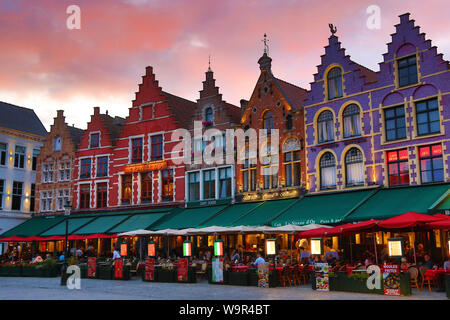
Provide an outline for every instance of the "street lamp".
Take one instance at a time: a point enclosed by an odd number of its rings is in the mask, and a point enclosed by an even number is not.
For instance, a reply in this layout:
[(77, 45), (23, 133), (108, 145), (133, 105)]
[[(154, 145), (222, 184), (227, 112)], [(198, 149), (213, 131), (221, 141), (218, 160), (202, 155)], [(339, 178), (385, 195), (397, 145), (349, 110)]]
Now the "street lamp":
[(62, 274), (61, 277), (61, 285), (66, 285), (68, 276), (67, 273), (67, 267), (68, 269), (67, 261), (68, 249), (67, 251), (68, 233), (68, 229), (69, 219), (72, 207), (69, 202), (68, 200), (64, 205), (64, 216), (66, 217), (65, 222), (65, 233), (64, 254), (64, 262), (61, 269)]

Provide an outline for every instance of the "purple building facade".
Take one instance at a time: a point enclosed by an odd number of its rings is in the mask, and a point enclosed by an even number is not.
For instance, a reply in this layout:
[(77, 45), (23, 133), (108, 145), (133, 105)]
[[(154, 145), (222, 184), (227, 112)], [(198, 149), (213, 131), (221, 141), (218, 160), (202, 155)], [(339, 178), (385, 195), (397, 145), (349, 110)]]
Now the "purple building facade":
[(446, 182), (450, 181), (448, 153), (450, 142), (450, 69), (449, 64), (419, 29), (407, 13), (400, 16), (400, 24), (396, 25), (396, 30), (381, 63), (379, 72), (374, 72), (352, 61), (346, 54), (333, 30), (327, 46), (305, 102), (305, 122), (307, 170), (307, 186), (310, 193), (350, 190), (383, 186), (388, 187)]

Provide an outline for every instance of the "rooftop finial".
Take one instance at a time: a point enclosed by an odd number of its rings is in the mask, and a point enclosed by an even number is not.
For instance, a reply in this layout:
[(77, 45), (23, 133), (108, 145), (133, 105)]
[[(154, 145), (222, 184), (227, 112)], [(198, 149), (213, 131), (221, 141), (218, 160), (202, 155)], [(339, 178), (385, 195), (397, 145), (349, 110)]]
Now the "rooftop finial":
[(212, 71), (211, 68), (211, 55), (209, 55), (208, 66), (208, 71), (211, 72)]
[(330, 23), (329, 26), (330, 30), (333, 36), (337, 31), (337, 27)]
[(266, 33), (264, 33), (264, 39), (262, 40), (264, 43), (264, 54), (267, 54), (268, 56), (269, 52), (269, 48), (267, 44), (268, 41)]

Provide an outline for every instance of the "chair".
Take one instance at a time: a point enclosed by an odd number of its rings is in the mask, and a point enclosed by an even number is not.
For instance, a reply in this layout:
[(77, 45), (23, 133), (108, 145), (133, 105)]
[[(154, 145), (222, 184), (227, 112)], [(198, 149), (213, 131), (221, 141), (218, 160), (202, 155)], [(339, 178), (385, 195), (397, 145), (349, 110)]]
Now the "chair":
[(203, 263), (200, 270), (196, 271), (196, 275), (201, 277), (206, 277), (207, 273), (207, 263)]
[(426, 267), (421, 266), (423, 267), (420, 267), (420, 272), (422, 279), (421, 284), (421, 288), (423, 291), (423, 286), (426, 281), (428, 286), (429, 291), (431, 291), (431, 286), (433, 283), (433, 286), (438, 286), (437, 279), (437, 277), (429, 275), (425, 275), (426, 271), (430, 269)]
[(283, 286), (286, 287), (286, 281), (291, 287), (291, 279), (290, 274), (289, 276), (290, 271), (288, 266), (285, 266), (282, 270), (281, 272), (280, 283), (282, 283)]
[(302, 281), (303, 279), (304, 283), (304, 285), (305, 283), (306, 285), (309, 280), (310, 274), (309, 270), (309, 266), (308, 265), (304, 265), (304, 266), (301, 272), (300, 273), (300, 277)]
[(417, 289), (420, 294), (420, 292), (419, 285), (417, 281), (417, 279), (419, 275), (419, 270), (415, 267), (410, 267), (409, 266), (408, 271), (410, 275), (410, 279), (411, 287), (415, 286)]
[[(293, 265), (294, 268), (292, 272), (292, 281), (294, 285), (294, 286), (299, 285), (301, 285), (301, 274), (299, 270), (299, 266), (297, 265)], [(305, 283), (306, 285), (306, 282)]]

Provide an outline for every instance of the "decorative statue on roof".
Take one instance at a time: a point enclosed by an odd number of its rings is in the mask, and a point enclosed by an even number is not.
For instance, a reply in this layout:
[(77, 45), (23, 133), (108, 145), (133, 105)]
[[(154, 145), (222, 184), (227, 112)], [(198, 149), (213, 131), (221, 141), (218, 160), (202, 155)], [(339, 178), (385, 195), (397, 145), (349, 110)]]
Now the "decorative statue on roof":
[(330, 30), (333, 36), (337, 31), (337, 27), (332, 24), (329, 24)]

